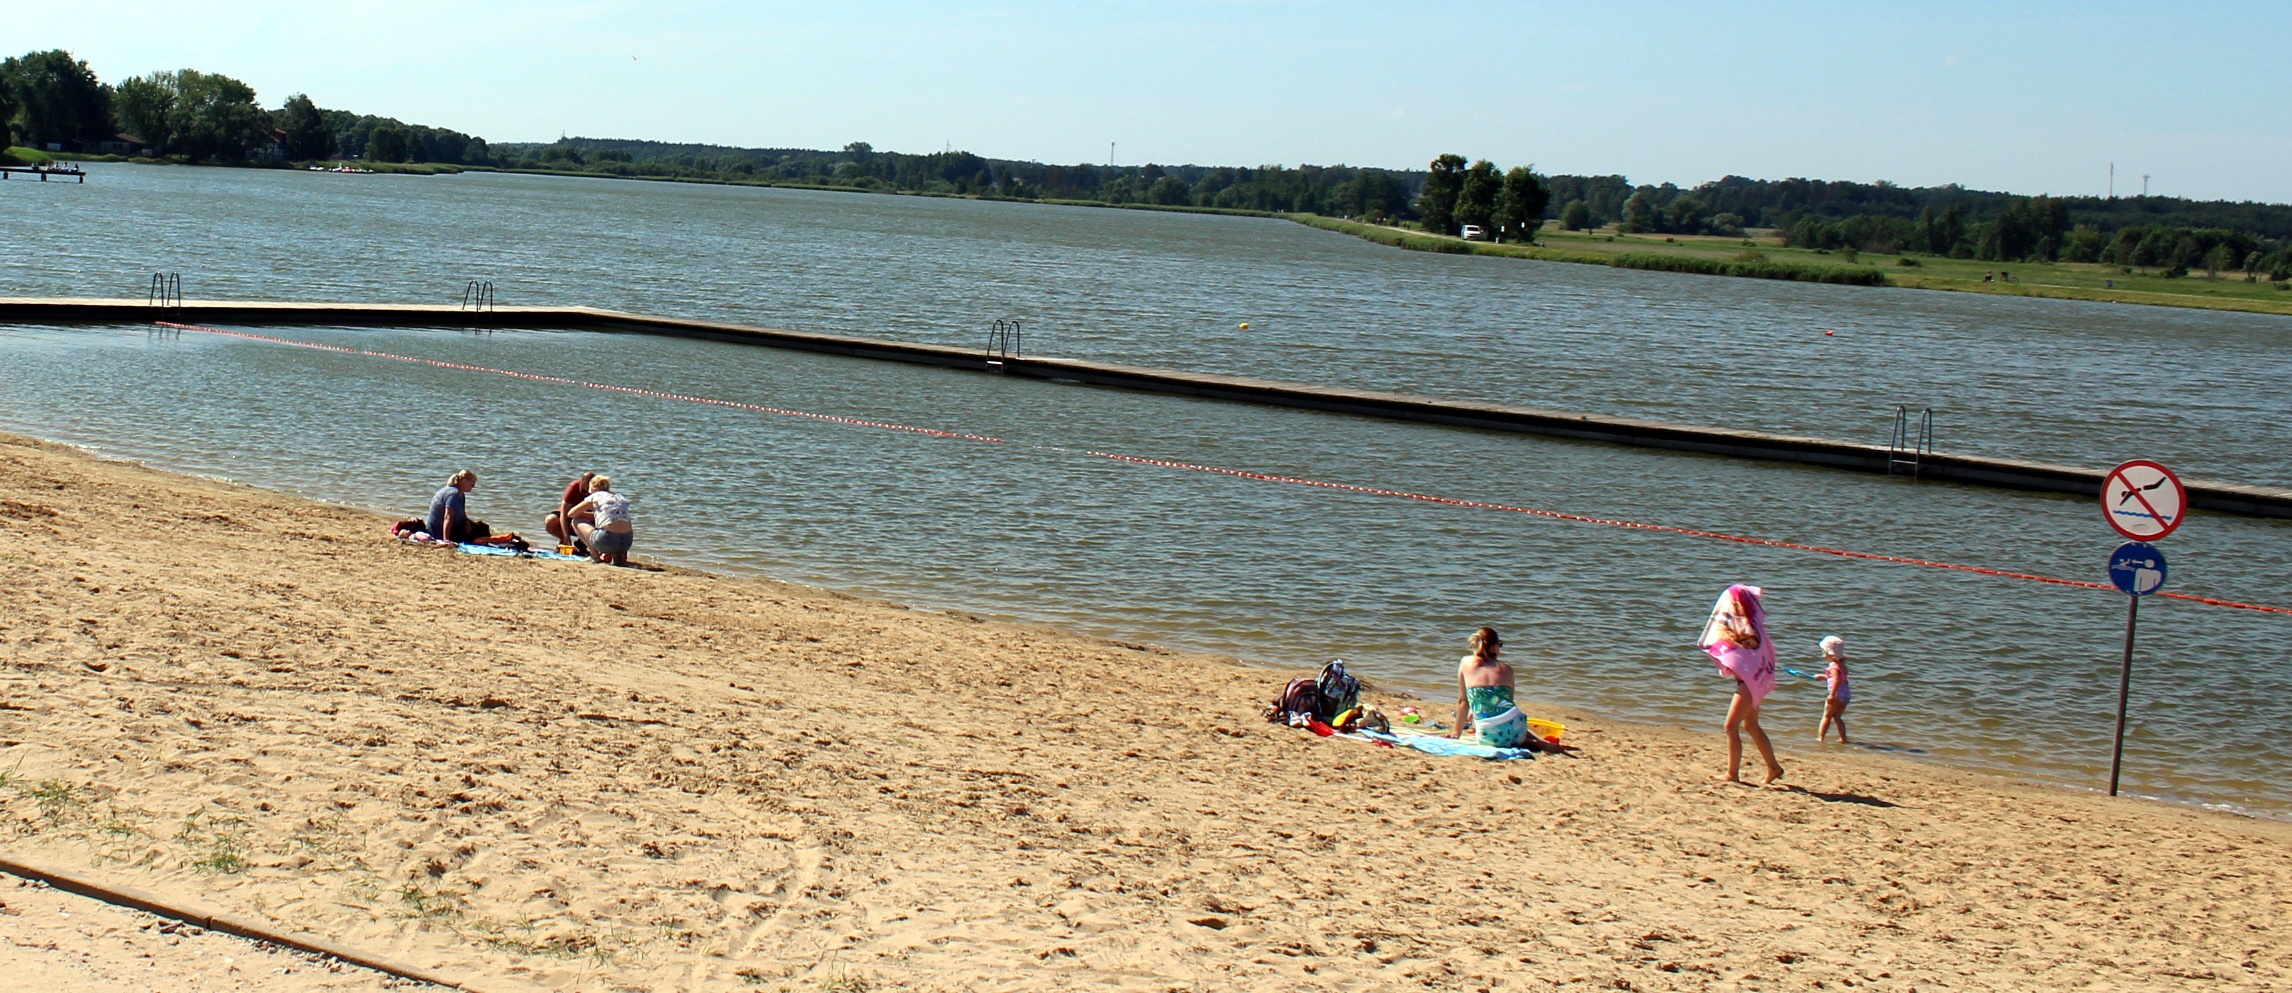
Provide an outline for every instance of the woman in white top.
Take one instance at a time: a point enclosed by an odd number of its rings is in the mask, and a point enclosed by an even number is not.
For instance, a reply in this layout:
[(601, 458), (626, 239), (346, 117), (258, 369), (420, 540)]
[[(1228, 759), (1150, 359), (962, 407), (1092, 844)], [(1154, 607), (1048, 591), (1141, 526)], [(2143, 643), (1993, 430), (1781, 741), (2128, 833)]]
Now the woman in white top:
[[(575, 528), (598, 562), (626, 566), (628, 552), (634, 540), (628, 499), (611, 491), (610, 476), (599, 475), (589, 480), (589, 496), (568, 511), (565, 518), (576, 520)], [(591, 516), (586, 522), (577, 519), (584, 511)]]

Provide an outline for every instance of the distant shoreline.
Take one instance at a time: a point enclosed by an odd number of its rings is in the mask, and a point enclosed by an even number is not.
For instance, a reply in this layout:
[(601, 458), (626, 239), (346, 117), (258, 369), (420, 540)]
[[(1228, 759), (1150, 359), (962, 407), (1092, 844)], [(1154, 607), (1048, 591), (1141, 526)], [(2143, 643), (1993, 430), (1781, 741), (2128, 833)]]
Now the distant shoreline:
[[(1843, 264), (1814, 257), (1831, 254), (1721, 238), (1575, 234), (1546, 229), (1534, 245), (1479, 242), (1310, 213), (900, 190), (766, 180), (735, 180), (664, 176), (623, 175), (574, 170), (519, 169), (434, 163), (395, 164), (327, 162), (327, 166), (350, 164), (379, 174), (448, 175), (471, 172), (785, 189), (1281, 219), (1405, 250), (1490, 256), (1694, 274), (2011, 296), (2292, 316), (2292, 291), (2279, 300), (2221, 292), (2220, 281), (2183, 277), (2171, 281), (2135, 273), (2111, 278), (2099, 266), (1959, 260), (1865, 253), (1860, 257), (1894, 260), (1893, 271), (1879, 265)], [(2085, 282), (2103, 282), (2098, 286), (2026, 281), (2024, 277), (1988, 282), (1971, 274), (1977, 266), (1989, 271), (2071, 272)], [(160, 165), (188, 164), (145, 158), (55, 154), (56, 159)], [(245, 164), (220, 167), (305, 171), (309, 163)], [(2159, 284), (2204, 286), (2206, 294), (2162, 291)], [(2132, 285), (2122, 289), (2108, 284), (2118, 279)]]

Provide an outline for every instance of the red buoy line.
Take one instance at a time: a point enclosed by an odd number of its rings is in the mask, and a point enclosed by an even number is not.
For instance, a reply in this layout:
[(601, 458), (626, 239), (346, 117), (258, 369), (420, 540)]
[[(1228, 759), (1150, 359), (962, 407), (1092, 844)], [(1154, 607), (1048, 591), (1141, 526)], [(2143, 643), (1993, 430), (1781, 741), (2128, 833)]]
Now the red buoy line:
[[(1121, 462), (1420, 501), (1430, 503), (1524, 514), (1543, 518), (1689, 536), (1858, 559), (1912, 565), (2088, 589), (2115, 590), (2108, 584), (1833, 548), (1650, 523), (1592, 517), (1547, 510), (1302, 478), (1258, 473), (1220, 467), (1012, 441), (988, 436), (955, 432), (600, 383), (464, 364), (194, 325), (154, 322), (160, 326), (468, 371), (844, 424), (1089, 456)], [(2292, 609), (2166, 592), (2155, 595), (2222, 607), (2292, 615)]]

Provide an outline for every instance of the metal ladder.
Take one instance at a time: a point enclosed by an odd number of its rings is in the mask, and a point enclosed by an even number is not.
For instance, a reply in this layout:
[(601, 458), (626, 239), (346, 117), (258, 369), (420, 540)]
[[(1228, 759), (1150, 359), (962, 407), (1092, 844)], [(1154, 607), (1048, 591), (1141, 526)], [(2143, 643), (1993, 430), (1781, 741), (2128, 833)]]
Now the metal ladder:
[(1005, 371), (1007, 361), (1021, 357), (1023, 346), (1023, 329), (1019, 319), (997, 319), (990, 334), (986, 350), (985, 367), (986, 371), (999, 374)]
[(1912, 410), (1906, 403), (1896, 407), (1889, 449), (1888, 473), (1891, 477), (1905, 470), (1916, 480), (1921, 474), (1923, 462), (1933, 455), (1934, 416), (1932, 407), (1922, 408), (1917, 414), (1914, 435), (1912, 423)]
[(153, 273), (150, 280), (146, 304), (167, 311), (177, 311), (183, 307), (182, 281), (180, 273)]
[(471, 280), (466, 284), (459, 308), (464, 311), (490, 312), (496, 309), (496, 294), (494, 284), (490, 281)]

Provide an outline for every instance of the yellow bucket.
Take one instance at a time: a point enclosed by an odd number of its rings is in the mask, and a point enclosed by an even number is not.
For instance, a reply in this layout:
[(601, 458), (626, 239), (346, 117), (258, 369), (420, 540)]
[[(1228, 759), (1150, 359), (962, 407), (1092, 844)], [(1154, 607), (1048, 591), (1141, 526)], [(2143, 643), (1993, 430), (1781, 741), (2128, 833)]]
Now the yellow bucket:
[(1552, 743), (1557, 744), (1565, 733), (1567, 729), (1564, 725), (1551, 721), (1531, 719), (1526, 722), (1530, 730), (1538, 737)]

